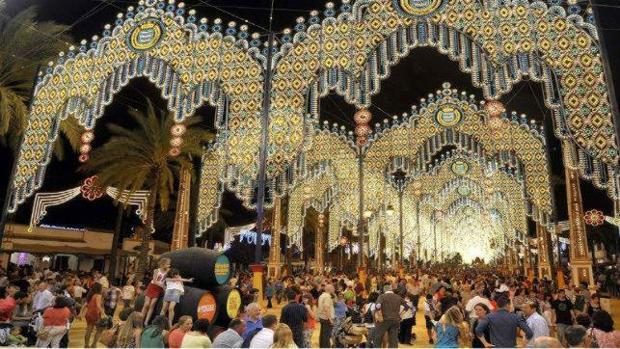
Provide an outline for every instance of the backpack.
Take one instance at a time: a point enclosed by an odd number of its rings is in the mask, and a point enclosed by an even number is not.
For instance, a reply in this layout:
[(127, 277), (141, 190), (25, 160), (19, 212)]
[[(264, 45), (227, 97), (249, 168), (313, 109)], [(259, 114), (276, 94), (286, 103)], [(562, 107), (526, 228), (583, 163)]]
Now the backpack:
[(256, 328), (249, 333), (247, 337), (243, 342), (241, 347), (244, 348), (249, 348), (250, 346), (251, 341), (256, 334), (263, 329), (261, 328)]

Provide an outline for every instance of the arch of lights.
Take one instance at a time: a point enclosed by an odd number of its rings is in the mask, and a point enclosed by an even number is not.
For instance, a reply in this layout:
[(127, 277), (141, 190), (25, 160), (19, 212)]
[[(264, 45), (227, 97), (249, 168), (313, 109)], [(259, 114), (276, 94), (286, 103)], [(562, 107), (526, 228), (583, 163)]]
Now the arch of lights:
[[(488, 155), (494, 155), (501, 163), (505, 161), (515, 167), (522, 164), (528, 196), (531, 200), (536, 220), (548, 225), (552, 209), (549, 174), (544, 136), (535, 125), (528, 125), (526, 118), (521, 118), (521, 122), (509, 120), (504, 116), (497, 127), (489, 127), (487, 122), (490, 118), (485, 109), (478, 106), (473, 98), (450, 88), (450, 84), (445, 83), (443, 89), (421, 101), (419, 107), (415, 106), (411, 107), (411, 115), (404, 122), (383, 128), (372, 136), (365, 159), (365, 167), (370, 171), (383, 172), (387, 168), (393, 170), (399, 167), (409, 174), (421, 169), (424, 164), (420, 159), (429, 159), (446, 145), (451, 144), (469, 151), (474, 151), (482, 147)], [(407, 168), (407, 164), (416, 162), (419, 167)]]
[[(530, 214), (534, 219), (545, 218), (544, 224), (549, 224), (550, 207), (546, 207), (545, 211), (530, 208), (537, 206), (526, 199), (526, 193), (538, 194), (539, 201), (550, 203), (549, 190), (525, 190), (526, 178), (538, 177), (538, 182), (549, 183), (545, 161), (530, 161), (544, 170), (534, 174), (530, 173), (537, 166), (526, 166), (515, 156), (505, 156), (509, 151), (498, 151), (493, 157), (484, 143), (471, 136), (459, 138), (460, 133), (452, 132), (453, 137), (442, 141), (439, 136), (432, 147), (417, 146), (428, 150), (428, 154), (414, 149), (412, 159), (427, 159), (439, 152), (441, 147), (450, 144), (460, 145), (458, 153), (432, 165), (427, 165), (425, 161), (411, 164), (410, 158), (394, 158), (386, 164), (390, 156), (403, 154), (385, 152), (380, 157), (372, 150), (381, 147), (402, 150), (401, 139), (393, 135), (400, 130), (416, 133), (416, 127), (425, 127), (424, 117), (415, 114), (407, 122), (387, 124), (371, 140), (364, 162), (364, 211), (373, 212), (368, 221), (370, 255), (379, 250), (379, 234), (386, 235), (386, 250), (391, 254), (395, 248), (398, 235), (398, 217), (386, 215), (386, 207), (397, 203), (399, 192), (390, 182), (390, 176), (385, 174), (398, 168), (405, 169), (410, 180), (415, 177), (425, 189), (422, 202), (435, 208), (442, 202), (450, 198), (467, 184), (474, 195), (489, 191), (488, 200), (477, 199), (488, 203), (487, 207), (501, 213), (504, 234), (514, 239), (516, 229), (527, 232), (526, 214)], [(333, 171), (337, 190), (329, 191), (338, 195), (329, 196), (329, 203), (323, 201), (321, 208), (329, 206), (330, 216), (328, 249), (332, 250), (337, 247), (343, 226), (354, 231), (359, 217), (359, 181), (357, 169), (359, 147), (355, 147), (353, 140), (341, 127), (324, 123), (322, 127), (314, 128), (313, 142), (307, 146), (297, 159), (292, 173), (308, 172), (305, 168), (319, 168), (325, 171)], [(323, 196), (324, 188), (313, 193), (300, 184), (291, 196), (289, 204), (289, 222), (294, 228), (289, 230), (293, 242), (300, 240), (304, 209), (308, 205), (304, 195), (309, 199), (314, 195)], [(503, 120), (501, 125), (513, 131), (515, 138), (532, 144), (521, 147), (544, 155), (544, 138), (533, 125), (517, 121)], [(416, 199), (411, 190), (412, 186), (408, 185), (402, 188), (404, 212), (415, 212)], [(408, 243), (414, 241), (415, 219), (409, 213), (404, 218), (404, 228), (408, 249), (413, 245)], [(439, 108), (454, 104), (455, 100), (449, 97), (457, 93), (446, 88), (443, 92), (445, 99), (437, 98), (435, 105)], [(464, 123), (463, 129), (470, 130), (472, 124), (480, 128), (488, 127), (479, 114), (471, 112), (478, 118)], [(465, 163), (467, 168), (462, 174), (453, 171), (454, 163), (458, 161)], [(474, 105), (466, 98), (466, 106)], [(370, 165), (371, 154), (376, 162)], [(385, 166), (387, 170), (377, 171)], [(296, 181), (303, 184), (303, 178)], [(311, 188), (315, 183), (308, 183)], [(421, 223), (428, 227), (429, 223)]]
[[(406, 1), (369, 0), (343, 1), (339, 11), (329, 2), (321, 18), (318, 11), (313, 11), (308, 19), (298, 18), (294, 31), (286, 30), (280, 39), (283, 43), (271, 62), (267, 62), (259, 35), (249, 35), (247, 26), (223, 25), (219, 19), (210, 24), (174, 1), (142, 0), (119, 15), (113, 25), (106, 25), (102, 37), (96, 36), (63, 54), (39, 75), (11, 189), (10, 211), (41, 186), (60, 124), (66, 117), (77, 117), (89, 131), (117, 92), (133, 78), (146, 76), (160, 89), (179, 124), (206, 100), (216, 107), (217, 144), (206, 152), (202, 176), (215, 186), (201, 190), (201, 197), (210, 197), (199, 209), (202, 229), (212, 223), (219, 200), (214, 193), (226, 186), (250, 202), (256, 179), (264, 66), (273, 67), (267, 170), (274, 186), (285, 182), (294, 159), (318, 142), (315, 138), (321, 134), (308, 125), (316, 122), (319, 96), (334, 90), (359, 107), (368, 106), (372, 95), (379, 91), (381, 80), (388, 77), (390, 68), (415, 47), (432, 46), (457, 61), (463, 71), (471, 74), (474, 85), (482, 88), (487, 98), (494, 99), (511, 90), (513, 84), (526, 77), (544, 83), (547, 106), (554, 112), (556, 136), (563, 138), (569, 147), (566, 166), (579, 168), (581, 176), (592, 181), (614, 198), (618, 198), (618, 152), (596, 32), (591, 15), (584, 21), (579, 6), (560, 7), (552, 0), (550, 6), (540, 1), (514, 0), (503, 1), (439, 0), (432, 3), (439, 6), (411, 8)], [(551, 203), (544, 200), (548, 185), (542, 182), (530, 182), (529, 174), (544, 169), (530, 163), (545, 162), (543, 155), (524, 152), (519, 161), (533, 167), (525, 170), (528, 195), (540, 212), (546, 212)], [(384, 188), (383, 173), (367, 174), (368, 189), (376, 195), (367, 197), (366, 205), (379, 207), (384, 196), (393, 196), (393, 190)], [(495, 151), (506, 150), (505, 136), (482, 142)], [(352, 220), (355, 214), (354, 204), (329, 220)], [(341, 208), (355, 199), (354, 194), (339, 199)], [(339, 190), (356, 181), (352, 178), (344, 185), (335, 168)], [(472, 127), (468, 131), (483, 139), (485, 130)], [(511, 136), (517, 135), (519, 126), (507, 124)], [(479, 114), (472, 111), (464, 119), (473, 120)], [(215, 173), (221, 177), (213, 179), (205, 178)], [(524, 143), (517, 138), (513, 144)]]

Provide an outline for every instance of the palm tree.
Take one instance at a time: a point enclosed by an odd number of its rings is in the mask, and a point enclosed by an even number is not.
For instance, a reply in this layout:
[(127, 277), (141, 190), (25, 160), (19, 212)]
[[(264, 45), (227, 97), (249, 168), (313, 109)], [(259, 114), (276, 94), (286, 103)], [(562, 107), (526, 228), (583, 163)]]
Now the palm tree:
[[(127, 112), (139, 127), (135, 129), (130, 129), (114, 124), (107, 125), (111, 138), (102, 146), (92, 151), (89, 161), (82, 166), (83, 170), (97, 174), (102, 186), (114, 186), (121, 190), (134, 192), (138, 190), (149, 190), (150, 194), (147, 215), (147, 227), (155, 221), (155, 212), (157, 205), (163, 213), (168, 211), (175, 183), (183, 166), (191, 166), (192, 160), (201, 156), (203, 144), (213, 139), (213, 134), (199, 124), (201, 121), (199, 117), (193, 117), (185, 121), (186, 131), (183, 137), (184, 141), (180, 148), (181, 152), (179, 156), (171, 156), (170, 134), (174, 121), (172, 113), (164, 113), (154, 108), (152, 102), (147, 99), (146, 111), (131, 109)], [(138, 262), (138, 274), (143, 275), (147, 263), (149, 233), (145, 231), (142, 235), (141, 251)]]
[[(28, 104), (31, 98), (34, 79), (40, 66), (47, 66), (48, 62), (58, 57), (58, 53), (67, 49), (72, 38), (67, 33), (70, 27), (50, 21), (36, 22), (36, 9), (31, 7), (13, 16), (9, 16), (2, 12), (4, 9), (3, 2), (0, 6), (0, 144), (10, 147), (14, 151), (18, 148), (20, 138), (27, 124), (28, 110)], [(72, 117), (61, 123), (60, 128), (62, 134), (66, 137), (73, 148), (77, 149), (80, 143), (79, 139), (81, 130), (76, 119)], [(57, 142), (54, 148), (54, 152), (59, 159), (63, 159), (63, 143)]]

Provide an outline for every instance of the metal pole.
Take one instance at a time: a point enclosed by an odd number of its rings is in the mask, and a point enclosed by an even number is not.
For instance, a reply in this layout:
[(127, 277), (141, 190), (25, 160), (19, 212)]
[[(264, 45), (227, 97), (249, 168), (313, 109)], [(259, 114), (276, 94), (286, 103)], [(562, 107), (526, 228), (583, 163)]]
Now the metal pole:
[(403, 195), (402, 186), (400, 186), (401, 188), (399, 191), (399, 223), (400, 249), (400, 263), (402, 267), (404, 259), (403, 256), (403, 249), (404, 251), (403, 244), (403, 209), (402, 205)]
[[(436, 262), (438, 258), (437, 253), (437, 240), (436, 227), (437, 223), (436, 220), (433, 220), (433, 225), (434, 243), (434, 254), (433, 258)], [(435, 213), (432, 215), (435, 216)]]
[(259, 159), (258, 189), (257, 198), (257, 207), (256, 240), (255, 257), (254, 261), (257, 265), (262, 263), (262, 235), (264, 216), (264, 207), (266, 184), (266, 167), (268, 140), (269, 124), (269, 115), (271, 91), (272, 69), (272, 57), (274, 34), (270, 33), (268, 37), (267, 56), (265, 71), (265, 78), (263, 86), (263, 96), (261, 126), (261, 139)]
[[(2, 249), (2, 244), (3, 240), (9, 212), (8, 211), (9, 205), (14, 187), (13, 186), (14, 178), (17, 170), (17, 166), (19, 158), (19, 149), (13, 158), (12, 169), (9, 178), (8, 184), (6, 188), (5, 197), (3, 204), (2, 211), (0, 217), (0, 252)], [(31, 97), (29, 103), (28, 111), (30, 111), (34, 100), (34, 95), (36, 91), (36, 87), (38, 78), (38, 73), (42, 65), (38, 65), (36, 71), (37, 73), (34, 78), (32, 92)], [(18, 145), (20, 143), (20, 150), (24, 137), (24, 131), (19, 137)]]
[(420, 199), (418, 196), (416, 204), (416, 211), (417, 239), (417, 259), (421, 259), (421, 237), (420, 216)]
[(363, 148), (359, 147), (358, 160), (358, 175), (359, 183), (358, 181), (359, 193), (359, 209), (358, 234), (359, 249), (357, 263), (357, 267), (363, 267), (364, 239), (364, 197), (363, 184), (364, 180), (363, 167), (363, 158), (362, 149)]

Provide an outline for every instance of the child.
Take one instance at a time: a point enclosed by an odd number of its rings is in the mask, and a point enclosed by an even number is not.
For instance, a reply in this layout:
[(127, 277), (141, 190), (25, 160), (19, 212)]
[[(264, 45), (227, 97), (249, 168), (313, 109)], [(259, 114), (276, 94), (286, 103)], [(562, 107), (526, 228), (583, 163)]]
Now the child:
[(124, 308), (129, 308), (131, 305), (131, 303), (134, 298), (136, 294), (136, 289), (134, 285), (130, 283), (127, 283), (122, 289), (122, 298), (124, 306)]
[(11, 329), (10, 334), (8, 337), (8, 346), (13, 347), (25, 347), (27, 343), (27, 339), (25, 336), (21, 335), (22, 328), (20, 326), (16, 326)]
[(427, 293), (424, 307), (425, 307), (424, 315), (425, 317), (426, 327), (429, 340), (429, 344), (434, 344), (433, 337), (433, 330), (434, 326), (433, 322), (435, 318), (435, 307), (433, 301), (433, 296)]
[(179, 271), (176, 269), (171, 269), (166, 280), (166, 290), (164, 295), (162, 308), (160, 314), (161, 316), (165, 316), (166, 312), (168, 312), (168, 319), (170, 327), (174, 326), (173, 325), (174, 313), (175, 306), (180, 302), (180, 298), (184, 293), (183, 282), (193, 282), (194, 278), (186, 279), (181, 278)]
[(158, 300), (164, 290), (164, 284), (166, 275), (170, 269), (171, 260), (168, 258), (161, 258), (158, 262), (158, 268), (154, 270), (153, 277), (146, 290), (145, 295), (144, 305), (142, 309), (142, 313), (144, 317), (144, 322), (147, 326)]

